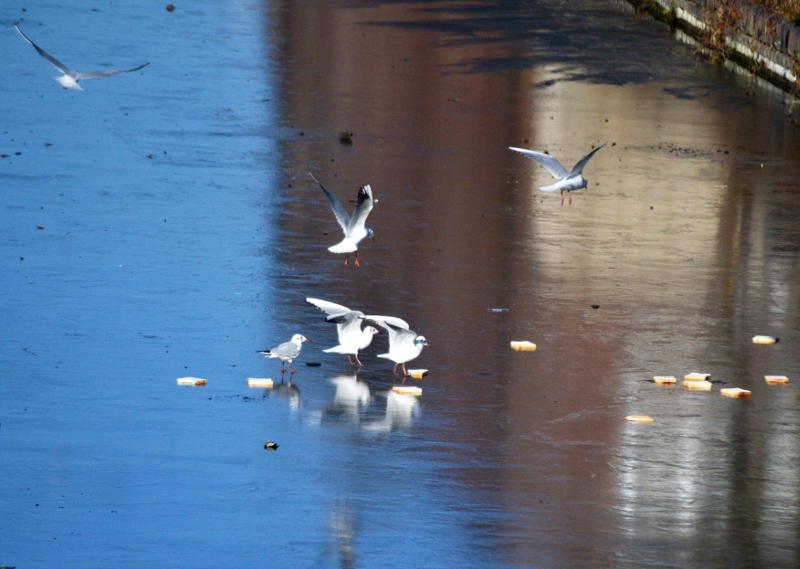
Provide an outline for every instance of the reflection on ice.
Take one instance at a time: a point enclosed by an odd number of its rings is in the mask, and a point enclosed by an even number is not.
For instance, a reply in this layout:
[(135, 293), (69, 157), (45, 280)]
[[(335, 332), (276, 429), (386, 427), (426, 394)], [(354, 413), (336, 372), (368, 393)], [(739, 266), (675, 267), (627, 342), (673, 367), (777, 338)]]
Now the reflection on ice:
[(410, 426), (418, 416), (420, 411), (419, 398), (415, 396), (397, 393), (391, 390), (380, 392), (378, 400), (385, 400), (385, 409), (382, 419), (380, 404), (372, 404), (374, 399), (368, 382), (358, 378), (358, 374), (340, 374), (327, 379), (336, 388), (331, 403), (308, 413), (308, 423), (319, 425), (328, 420), (343, 420), (349, 423), (359, 425), (365, 430), (373, 432), (389, 432)]
[(357, 374), (340, 374), (327, 380), (336, 387), (333, 400), (327, 407), (311, 412), (309, 422), (317, 425), (327, 418), (344, 418), (351, 422), (358, 423), (361, 419), (361, 413), (368, 405), (371, 399), (369, 384), (365, 381), (359, 380)]
[(388, 391), (386, 395), (386, 413), (382, 420), (364, 425), (365, 430), (380, 432), (388, 432), (410, 426), (421, 410), (417, 396), (398, 394), (392, 391)]
[[(632, 534), (642, 531), (642, 519), (650, 519), (655, 527), (670, 527), (672, 532), (695, 532), (704, 514), (703, 506), (706, 493), (703, 482), (702, 466), (708, 453), (704, 449), (706, 442), (699, 433), (703, 432), (702, 417), (682, 417), (681, 435), (673, 438), (670, 445), (659, 445), (657, 454), (653, 449), (652, 440), (640, 441), (642, 431), (636, 425), (626, 425), (623, 434), (623, 448), (635, 450), (628, 456), (620, 456), (618, 478), (620, 502), (619, 508), (623, 515), (623, 527)], [(655, 500), (653, 495), (658, 495), (659, 499)]]
[(356, 563), (354, 547), (354, 543), (356, 536), (356, 526), (353, 508), (349, 500), (343, 499), (339, 499), (333, 505), (329, 521), (330, 532), (331, 538), (335, 541), (339, 562), (339, 566), (343, 568), (352, 568), (356, 567)]
[(333, 401), (333, 407), (340, 409), (346, 414), (357, 416), (360, 408), (367, 406), (370, 400), (370, 392), (368, 384), (366, 382), (358, 380), (357, 374), (351, 375), (341, 375), (331, 378), (329, 381), (335, 385), (336, 389)]
[(265, 393), (265, 396), (268, 392), (272, 396), (284, 397), (288, 399), (290, 409), (294, 411), (298, 410), (300, 403), (300, 389), (291, 381), (286, 382), (282, 381), (279, 384), (275, 385), (273, 389)]
[(357, 374), (350, 375), (339, 375), (328, 379), (336, 388), (332, 402), (321, 414), (319, 418), (320, 422), (325, 416), (343, 417), (352, 422), (358, 423), (360, 420), (360, 412), (369, 404), (371, 397), (369, 387), (367, 383), (358, 379)]

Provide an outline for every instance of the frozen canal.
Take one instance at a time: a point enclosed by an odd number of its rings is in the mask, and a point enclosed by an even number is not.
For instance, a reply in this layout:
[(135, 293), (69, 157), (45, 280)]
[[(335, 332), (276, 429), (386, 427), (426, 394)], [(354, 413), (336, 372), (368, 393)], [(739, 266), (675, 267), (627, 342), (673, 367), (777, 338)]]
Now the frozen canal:
[[(0, 97), (0, 564), (22, 568), (500, 568), (796, 568), (800, 560), (800, 129), (788, 120), (782, 94), (703, 61), (659, 24), (634, 16), (625, 1), (508, 2), (229, 1), (164, 4), (6, 0), (0, 7), (0, 47), (4, 61)], [(419, 398), (394, 394), (384, 335), (361, 354), (367, 367), (353, 377), (343, 357), (320, 351), (336, 344), (335, 328), (303, 298), (310, 296), (405, 319), (432, 343), (411, 366), (430, 369)], [(309, 170), (350, 207), (359, 184), (370, 183), (379, 201), (368, 220), (378, 239), (362, 243), (359, 269), (325, 250), (340, 239), (336, 223)], [(590, 185), (567, 205), (535, 188), (553, 181), (544, 169), (507, 146), (547, 150), (568, 165), (606, 141), (584, 171)], [(61, 90), (50, 67), (12, 28), (16, 22), (42, 47), (78, 70), (129, 68), (150, 61), (142, 71), (83, 82), (84, 92)], [(280, 377), (280, 364), (256, 354), (296, 334), (308, 336), (294, 379), (269, 390), (248, 389), (246, 377)], [(712, 373), (712, 392), (688, 391), (679, 382), (691, 370)], [(751, 389), (749, 400), (720, 397), (723, 386)], [(537, 352), (512, 352), (509, 340), (532, 340)], [(177, 387), (180, 376), (208, 378), (206, 387)], [(676, 388), (648, 383), (654, 375), (677, 375)], [(781, 336), (776, 345), (751, 344), (754, 334)], [(788, 375), (789, 385), (767, 386), (764, 374)], [(625, 422), (634, 412), (653, 416), (654, 424)]]

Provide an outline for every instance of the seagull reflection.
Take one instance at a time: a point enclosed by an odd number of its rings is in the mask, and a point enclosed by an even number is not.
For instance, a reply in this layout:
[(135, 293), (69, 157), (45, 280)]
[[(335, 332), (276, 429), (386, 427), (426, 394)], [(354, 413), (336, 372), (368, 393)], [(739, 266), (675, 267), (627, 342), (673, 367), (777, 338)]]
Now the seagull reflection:
[(343, 569), (351, 569), (356, 567), (356, 563), (354, 543), (356, 536), (356, 524), (352, 506), (349, 500), (343, 500), (339, 499), (334, 505), (329, 522), (331, 536), (336, 543), (339, 560), (339, 566)]
[(371, 397), (369, 386), (367, 382), (358, 379), (357, 374), (346, 374), (332, 377), (327, 380), (335, 386), (333, 401), (325, 407), (310, 413), (308, 417), (311, 424), (319, 424), (328, 419), (339, 420), (343, 419), (356, 424), (361, 420), (361, 411), (369, 404)]
[(291, 409), (295, 411), (299, 408), (300, 402), (300, 389), (290, 381), (286, 382), (282, 381), (271, 390), (266, 390), (265, 395), (288, 398), (290, 410)]
[(333, 377), (329, 381), (335, 385), (336, 389), (331, 409), (354, 417), (357, 419), (361, 407), (366, 407), (370, 400), (370, 391), (367, 383), (358, 379), (357, 374), (350, 375), (341, 375)]
[(365, 430), (380, 432), (389, 432), (410, 426), (421, 410), (417, 396), (400, 394), (388, 390), (386, 397), (386, 411), (385, 416), (382, 420), (364, 425)]

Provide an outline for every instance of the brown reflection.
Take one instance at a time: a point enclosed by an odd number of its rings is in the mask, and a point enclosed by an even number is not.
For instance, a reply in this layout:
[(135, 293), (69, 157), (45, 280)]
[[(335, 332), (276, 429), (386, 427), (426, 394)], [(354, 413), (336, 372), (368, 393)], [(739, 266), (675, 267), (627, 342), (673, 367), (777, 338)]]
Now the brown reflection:
[[(426, 417), (439, 414), (455, 424), (430, 430), (432, 438), (464, 447), (452, 452), (452, 476), (474, 492), (486, 492), (510, 514), (495, 526), (496, 546), (512, 561), (570, 560), (583, 567), (616, 557), (648, 561), (676, 542), (685, 546), (677, 561), (707, 561), (695, 530), (709, 515), (725, 521), (719, 525), (752, 539), (761, 526), (747, 523), (747, 507), (766, 518), (775, 498), (797, 500), (796, 490), (781, 470), (772, 472), (776, 487), (740, 478), (740, 471), (760, 472), (783, 460), (769, 452), (800, 453), (795, 442), (763, 447), (761, 439), (774, 425), (745, 406), (675, 390), (658, 392), (642, 381), (654, 374), (676, 374), (707, 368), (717, 377), (746, 385), (760, 374), (798, 368), (797, 356), (784, 351), (768, 361), (746, 343), (752, 333), (797, 333), (798, 233), (785, 209), (797, 212), (799, 198), (790, 181), (798, 178), (796, 133), (763, 128), (751, 137), (752, 125), (776, 120), (768, 101), (731, 108), (730, 99), (709, 75), (692, 79), (712, 86), (680, 85), (693, 96), (673, 96), (664, 80), (629, 83), (575, 81), (576, 70), (550, 62), (465, 72), (464, 61), (525, 60), (527, 45), (514, 40), (466, 41), (456, 12), (406, 2), (349, 6), (327, 3), (285, 3), (282, 8), (284, 117), (297, 135), (284, 145), (286, 175), (293, 183), (285, 237), (319, 278), (298, 294), (318, 296), (371, 312), (402, 316), (433, 343), (416, 363), (433, 370), (429, 380), (439, 392), (426, 397)], [(309, 168), (342, 200), (369, 181), (379, 201), (369, 219), (379, 241), (363, 245), (361, 270), (350, 269), (325, 251), (338, 231), (322, 196), (304, 174)], [(534, 189), (550, 181), (543, 169), (506, 149), (509, 144), (549, 151), (571, 165), (593, 145), (610, 142), (586, 168), (590, 189), (575, 194), (573, 207), (559, 207), (557, 198)], [(623, 424), (626, 413), (647, 412), (658, 416), (655, 433)], [(509, 340), (533, 339), (541, 348), (533, 354), (511, 353)], [(719, 452), (715, 445), (730, 444), (731, 431), (739, 434), (737, 453)], [(771, 495), (736, 508), (743, 493)], [(338, 132), (354, 131), (353, 146), (339, 144)], [(714, 483), (698, 485), (697, 478), (713, 471)], [(508, 313), (487, 313), (490, 307), (509, 307)], [(717, 438), (697, 436), (714, 427)], [(721, 502), (708, 499), (719, 490)]]

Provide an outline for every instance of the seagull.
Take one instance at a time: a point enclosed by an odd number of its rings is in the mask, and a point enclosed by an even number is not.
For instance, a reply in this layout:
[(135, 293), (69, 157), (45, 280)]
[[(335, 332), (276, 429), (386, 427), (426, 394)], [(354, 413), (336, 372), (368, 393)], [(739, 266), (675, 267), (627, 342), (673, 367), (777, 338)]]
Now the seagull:
[(269, 350), (257, 351), (269, 358), (276, 358), (280, 359), (284, 366), (282, 373), (286, 373), (285, 362), (289, 362), (292, 374), (296, 373), (293, 367), (293, 360), (299, 357), (302, 347), (302, 343), (310, 341), (301, 334), (294, 334), (290, 340), (282, 343), (275, 347)]
[(344, 234), (343, 240), (327, 249), (333, 253), (345, 253), (345, 265), (349, 264), (349, 255), (352, 251), (355, 257), (354, 266), (360, 266), (358, 255), (358, 243), (366, 237), (374, 238), (373, 230), (365, 226), (366, 220), (375, 203), (373, 198), (371, 186), (368, 184), (361, 187), (357, 195), (357, 204), (352, 214), (349, 214), (341, 202), (332, 194), (309, 172), (310, 176), (320, 187), (330, 202), (332, 210)]
[(429, 346), (426, 338), (409, 329), (408, 323), (398, 318), (390, 317), (385, 317), (382, 321), (378, 316), (377, 322), (387, 330), (389, 334), (389, 351), (383, 354), (379, 354), (378, 357), (389, 359), (395, 362), (393, 369), (393, 374), (397, 375), (397, 366), (402, 364), (403, 376), (407, 376), (408, 372), (405, 364), (419, 356), (423, 348)]
[(558, 182), (548, 186), (539, 187), (539, 190), (546, 192), (552, 192), (560, 190), (561, 194), (561, 206), (564, 201), (563, 193), (567, 191), (569, 200), (568, 204), (572, 204), (571, 191), (586, 188), (588, 184), (588, 180), (582, 176), (582, 170), (595, 153), (605, 146), (605, 143), (591, 151), (577, 162), (571, 171), (567, 171), (563, 165), (555, 158), (547, 154), (531, 150), (515, 147), (508, 147), (510, 150), (521, 153), (535, 160), (545, 167)]
[[(360, 311), (352, 310), (345, 306), (324, 300), (310, 297), (305, 300), (327, 314), (326, 321), (336, 323), (339, 345), (323, 350), (323, 352), (344, 354), (348, 356), (348, 363), (353, 366), (365, 367), (358, 357), (358, 351), (366, 348), (372, 341), (374, 335), (381, 332), (374, 326), (387, 319), (396, 320), (392, 317), (380, 316), (369, 316)], [(363, 322), (375, 324), (361, 328)], [(399, 319), (395, 319), (400, 322), (404, 322)], [(350, 357), (354, 356), (355, 361)]]
[(78, 81), (85, 79), (107, 77), (122, 73), (134, 72), (143, 68), (150, 63), (145, 63), (134, 68), (125, 70), (113, 70), (89, 72), (81, 72), (70, 69), (40, 47), (27, 36), (22, 31), (16, 24), (15, 29), (22, 37), (26, 41), (45, 59), (64, 75), (53, 78), (65, 89), (72, 89), (83, 90)]

